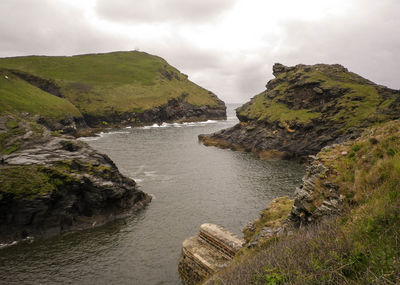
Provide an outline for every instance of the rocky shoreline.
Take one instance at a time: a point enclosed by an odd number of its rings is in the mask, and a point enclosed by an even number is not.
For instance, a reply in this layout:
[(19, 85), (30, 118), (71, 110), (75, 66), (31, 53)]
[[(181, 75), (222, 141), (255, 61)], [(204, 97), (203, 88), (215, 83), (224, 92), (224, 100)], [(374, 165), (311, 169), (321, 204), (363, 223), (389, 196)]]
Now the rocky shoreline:
[(276, 63), (273, 68), (273, 73), (276, 78), (267, 82), (267, 90), (251, 99), (251, 101), (236, 109), (236, 113), (240, 123), (231, 128), (208, 135), (199, 135), (199, 140), (207, 146), (214, 146), (253, 153), (262, 159), (304, 159), (319, 152), (323, 147), (359, 137), (364, 129), (375, 124), (399, 118), (400, 102), (399, 91), (390, 89), (373, 83), (349, 71), (341, 65), (299, 65), (292, 67), (287, 67)]
[[(2, 155), (0, 169), (0, 243), (8, 243), (28, 238), (45, 238), (73, 231), (100, 226), (110, 221), (127, 216), (133, 212), (142, 208), (151, 201), (151, 197), (138, 189), (135, 181), (122, 175), (116, 166), (107, 155), (97, 152), (85, 143), (68, 136), (52, 136), (49, 130), (42, 126), (33, 124), (20, 119), (12, 128), (15, 135), (10, 138), (10, 143), (14, 143), (19, 149), (6, 155)], [(6, 124), (2, 124), (2, 129), (7, 128)], [(7, 123), (12, 120), (9, 116)]]
[(83, 115), (87, 127), (77, 128), (75, 135), (76, 137), (90, 135), (102, 131), (106, 128), (121, 128), (129, 126), (132, 127), (138, 127), (155, 124), (160, 124), (164, 122), (169, 123), (173, 123), (194, 122), (210, 120), (226, 120), (226, 107), (223, 101), (216, 98), (219, 102), (217, 106), (197, 106), (190, 104), (185, 100), (186, 96), (180, 96), (180, 97), (169, 100), (166, 104), (156, 107), (148, 109), (140, 113), (126, 112), (122, 114), (114, 113), (110, 113), (107, 117), (101, 116), (97, 116)]

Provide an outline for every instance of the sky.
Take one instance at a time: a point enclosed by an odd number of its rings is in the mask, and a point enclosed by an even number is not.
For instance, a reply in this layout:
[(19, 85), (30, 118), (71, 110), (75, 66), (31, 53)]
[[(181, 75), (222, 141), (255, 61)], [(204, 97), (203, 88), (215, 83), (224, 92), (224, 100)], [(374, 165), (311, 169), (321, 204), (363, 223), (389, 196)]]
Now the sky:
[(217, 94), (224, 102), (244, 102), (264, 90), (267, 82), (273, 78), (272, 67), (275, 62), (290, 66), (298, 64), (338, 63), (376, 83), (400, 90), (400, 0), (204, 0), (0, 0), (0, 57), (28, 55), (69, 55), (117, 51), (139, 50), (160, 56), (184, 73), (189, 75), (189, 79)]

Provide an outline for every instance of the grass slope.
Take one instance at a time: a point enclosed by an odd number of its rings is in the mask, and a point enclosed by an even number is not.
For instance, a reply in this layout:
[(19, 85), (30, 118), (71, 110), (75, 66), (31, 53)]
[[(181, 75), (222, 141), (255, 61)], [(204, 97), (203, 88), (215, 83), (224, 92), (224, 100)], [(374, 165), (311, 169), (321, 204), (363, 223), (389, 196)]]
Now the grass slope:
[(350, 127), (363, 125), (365, 121), (372, 122), (381, 122), (390, 119), (390, 114), (394, 112), (388, 108), (398, 108), (398, 102), (393, 105), (394, 101), (399, 100), (400, 93), (377, 85), (338, 65), (331, 65), (319, 64), (314, 66), (300, 65), (286, 68), (284, 72), (277, 74), (275, 79), (271, 80), (267, 85), (267, 90), (256, 96), (237, 110), (239, 115), (250, 120), (287, 123), (291, 125), (295, 123), (306, 124), (315, 119), (327, 122), (328, 121), (342, 125), (343, 130)]
[(4, 70), (0, 70), (0, 113), (10, 112), (13, 113), (28, 112), (32, 115), (39, 115), (59, 120), (68, 117), (80, 117), (82, 116), (77, 108), (67, 100), (50, 94), (28, 83), (9, 72)]
[[(321, 223), (293, 231), (291, 235), (276, 237), (260, 243), (256, 249), (244, 249), (236, 259), (235, 263), (219, 275), (220, 281), (211, 282), (211, 284), (400, 284), (400, 278), (400, 144), (400, 120), (395, 120), (367, 130), (362, 137), (352, 143), (339, 145), (325, 149), (318, 154), (318, 157), (330, 171), (315, 183), (314, 202), (322, 201), (321, 196), (328, 198), (330, 194), (317, 187), (331, 181), (338, 185), (340, 194), (345, 197), (344, 212), (340, 217), (325, 220)], [(268, 224), (270, 216), (267, 210), (255, 225)]]
[(215, 95), (188, 80), (186, 75), (169, 65), (164, 59), (142, 52), (133, 51), (129, 52), (117, 52), (101, 54), (93, 54), (64, 57), (30, 56), (24, 57), (0, 58), (0, 68), (19, 70), (52, 81), (60, 87), (62, 94), (80, 110), (82, 114), (97, 115), (102, 115), (112, 112), (120, 113), (127, 112), (138, 112), (167, 103), (169, 99), (176, 98), (184, 94), (188, 94), (186, 101), (194, 105), (205, 105), (214, 106), (218, 105), (218, 100)]

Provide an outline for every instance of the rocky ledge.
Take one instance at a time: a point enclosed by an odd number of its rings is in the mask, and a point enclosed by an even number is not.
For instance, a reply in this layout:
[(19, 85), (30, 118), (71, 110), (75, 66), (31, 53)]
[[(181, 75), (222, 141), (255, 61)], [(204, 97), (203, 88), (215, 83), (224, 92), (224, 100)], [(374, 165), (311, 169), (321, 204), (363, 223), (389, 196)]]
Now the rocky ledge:
[(217, 103), (215, 106), (210, 106), (206, 105), (198, 106), (188, 103), (186, 99), (187, 94), (183, 94), (177, 98), (170, 99), (167, 103), (160, 106), (148, 109), (142, 112), (127, 112), (123, 113), (111, 112), (107, 113), (106, 116), (98, 116), (84, 115), (85, 120), (90, 127), (104, 127), (104, 122), (107, 122), (107, 125), (120, 126), (120, 127), (129, 125), (130, 126), (134, 125), (141, 126), (139, 125), (167, 122), (185, 122), (194, 121), (217, 120), (226, 119), (226, 107), (224, 102), (220, 100), (217, 96), (210, 92), (209, 95), (212, 96)]
[(1, 118), (0, 122), (2, 147), (4, 148), (0, 166), (0, 243), (7, 243), (34, 237), (49, 237), (67, 232), (99, 226), (116, 219), (126, 216), (150, 202), (151, 197), (138, 189), (136, 182), (122, 175), (109, 157), (94, 150), (85, 143), (66, 136), (52, 135), (48, 129), (40, 125), (18, 118), (8, 116)]
[(213, 224), (206, 223), (206, 224), (201, 225), (198, 236), (191, 237), (185, 240), (182, 245), (182, 252), (179, 264), (179, 272), (186, 285), (187, 284), (197, 284), (204, 280), (223, 268), (229, 265), (236, 253), (241, 249), (244, 244), (244, 240), (240, 238), (223, 228)]
[(235, 110), (240, 123), (231, 128), (220, 131), (210, 135), (199, 135), (199, 140), (208, 146), (215, 146), (243, 151), (253, 152), (263, 159), (304, 157), (315, 154), (327, 145), (338, 143), (358, 137), (366, 127), (374, 125), (378, 123), (400, 118), (400, 91), (387, 88), (376, 84), (349, 71), (341, 65), (328, 65), (324, 64), (310, 65), (297, 65), (293, 67), (287, 67), (281, 64), (275, 64), (273, 68), (275, 79), (268, 81), (267, 90), (251, 99), (252, 100)]

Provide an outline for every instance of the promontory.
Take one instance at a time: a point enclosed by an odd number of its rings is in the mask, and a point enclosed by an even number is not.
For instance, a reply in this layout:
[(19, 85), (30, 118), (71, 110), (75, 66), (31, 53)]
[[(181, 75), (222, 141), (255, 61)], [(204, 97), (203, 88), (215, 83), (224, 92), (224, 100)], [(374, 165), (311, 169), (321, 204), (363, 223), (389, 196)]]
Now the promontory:
[(315, 154), (325, 146), (332, 144), (359, 137), (365, 128), (371, 126), (400, 117), (400, 92), (374, 83), (350, 71), (338, 64), (330, 65), (326, 64), (306, 65), (302, 64), (290, 67), (277, 63), (273, 67), (274, 79), (270, 80), (266, 86), (267, 89), (236, 110), (240, 123), (229, 129), (223, 130), (211, 135), (200, 135), (199, 138), (204, 144), (252, 152), (265, 159), (276, 158), (300, 158)]

